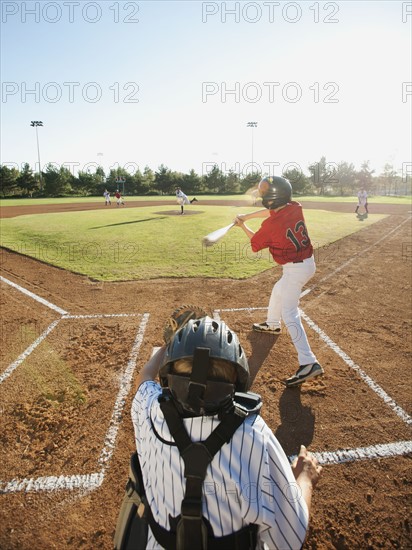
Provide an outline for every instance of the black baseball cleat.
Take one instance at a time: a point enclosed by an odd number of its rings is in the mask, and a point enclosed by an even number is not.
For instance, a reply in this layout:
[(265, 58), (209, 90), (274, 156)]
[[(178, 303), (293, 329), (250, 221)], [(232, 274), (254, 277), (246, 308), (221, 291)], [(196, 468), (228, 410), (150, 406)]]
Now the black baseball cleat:
[(262, 323), (254, 323), (253, 326), (253, 330), (257, 332), (259, 332), (271, 334), (280, 334), (282, 329), (278, 327), (272, 328), (266, 323), (268, 322), (264, 322)]
[(319, 363), (316, 362), (311, 364), (300, 366), (296, 374), (289, 378), (284, 381), (284, 384), (288, 387), (293, 387), (301, 384), (306, 381), (311, 379), (317, 376), (324, 374), (324, 370)]
[(192, 202), (197, 202), (199, 201), (195, 198), (193, 198), (191, 202), (194, 203)]

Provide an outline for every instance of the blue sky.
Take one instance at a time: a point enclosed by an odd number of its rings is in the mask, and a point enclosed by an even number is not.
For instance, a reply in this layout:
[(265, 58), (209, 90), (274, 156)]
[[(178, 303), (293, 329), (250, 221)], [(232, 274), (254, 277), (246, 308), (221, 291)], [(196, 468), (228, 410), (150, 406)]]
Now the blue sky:
[[(205, 172), (215, 162), (224, 170), (249, 171), (252, 159), (262, 171), (278, 173), (291, 162), (307, 171), (307, 165), (324, 155), (330, 163), (353, 162), (357, 168), (366, 159), (379, 174), (387, 161), (401, 173), (403, 164), (411, 162), (411, 106), (412, 102), (411, 49), (412, 6), (410, 2), (221, 2), (183, 1), (179, 2), (65, 1), (1, 1), (1, 52), (1, 162), (18, 166), (27, 161), (34, 167), (37, 162), (36, 136), (30, 120), (43, 120), (44, 127), (38, 130), (42, 163), (65, 164), (75, 172), (101, 163), (107, 172), (111, 167), (126, 166), (130, 171), (147, 165), (156, 170), (161, 162), (173, 170)], [(247, 128), (247, 121), (258, 121), (256, 129)]]

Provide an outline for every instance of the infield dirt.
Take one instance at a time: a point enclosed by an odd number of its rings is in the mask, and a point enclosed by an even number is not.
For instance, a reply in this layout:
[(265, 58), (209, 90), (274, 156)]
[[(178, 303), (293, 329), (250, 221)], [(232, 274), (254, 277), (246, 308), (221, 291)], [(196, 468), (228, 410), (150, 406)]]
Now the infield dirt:
[[(166, 279), (103, 284), (2, 249), (0, 275), (74, 315), (130, 314), (126, 317), (66, 318), (0, 386), (1, 416), (0, 481), (95, 473), (119, 386), (119, 376), (128, 361), (142, 314), (149, 314), (133, 377), (162, 341), (162, 329), (170, 312), (181, 303), (194, 303), (211, 311), (220, 310), (220, 316), (238, 333), (249, 358), (254, 381), (251, 389), (262, 395), (264, 404), (262, 413), (289, 456), (295, 454), (302, 443), (317, 452), (344, 450), (412, 440), (410, 426), (315, 332), (306, 326), (310, 343), (325, 371), (325, 376), (294, 389), (285, 389), (281, 381), (296, 370), (296, 356), (290, 337), (284, 332), (278, 337), (252, 333), (251, 324), (264, 318), (270, 292), (280, 270), (270, 270), (246, 281), (202, 279)], [(379, 213), (387, 213), (389, 217), (316, 252), (317, 273), (308, 286), (311, 290), (301, 301), (302, 311), (377, 384), (408, 415), (412, 415), (411, 390), (411, 299), (412, 249), (409, 207), (379, 205)], [(325, 465), (322, 478), (314, 493), (311, 523), (304, 549), (411, 548), (411, 455), (405, 455)], [(134, 386), (126, 398), (115, 447), (102, 485), (93, 491), (21, 491), (1, 494), (0, 548), (5, 549), (111, 549), (114, 530), (128, 472), (128, 462), (134, 443), (130, 412)], [(60, 314), (6, 284), (1, 283), (1, 374)], [(350, 212), (354, 205), (334, 204), (329, 208)], [(303, 206), (315, 208), (315, 202)]]

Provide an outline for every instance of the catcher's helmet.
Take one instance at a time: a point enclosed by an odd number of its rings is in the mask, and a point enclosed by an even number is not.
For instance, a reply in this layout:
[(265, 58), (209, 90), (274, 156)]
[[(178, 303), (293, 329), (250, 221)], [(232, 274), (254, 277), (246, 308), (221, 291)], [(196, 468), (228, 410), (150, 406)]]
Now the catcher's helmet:
[(269, 209), (274, 209), (284, 205), (291, 201), (292, 197), (292, 187), (289, 181), (282, 177), (274, 176), (272, 177), (266, 177), (261, 180), (258, 187), (259, 192), (262, 198), (262, 205)]
[[(249, 380), (249, 367), (245, 353), (239, 342), (237, 335), (223, 322), (206, 316), (199, 319), (191, 320), (176, 332), (166, 351), (165, 358), (159, 372), (161, 386), (169, 388), (173, 397), (183, 410), (183, 413), (193, 415), (214, 414), (231, 402), (233, 396), (236, 391), (247, 391)], [(236, 379), (234, 383), (213, 379), (209, 373), (212, 359), (219, 359), (229, 361), (236, 368)], [(181, 359), (188, 359), (192, 361), (192, 371), (186, 375), (176, 374), (171, 374), (173, 363)]]

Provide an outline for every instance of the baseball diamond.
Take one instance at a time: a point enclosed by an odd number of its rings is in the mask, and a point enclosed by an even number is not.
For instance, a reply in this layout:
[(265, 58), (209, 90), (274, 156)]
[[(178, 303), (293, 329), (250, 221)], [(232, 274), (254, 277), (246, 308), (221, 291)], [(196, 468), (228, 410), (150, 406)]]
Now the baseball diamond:
[[(35, 533), (36, 548), (111, 548), (134, 441), (130, 413), (136, 375), (156, 347), (162, 345), (163, 331), (172, 311), (182, 304), (195, 304), (235, 329), (249, 358), (253, 391), (263, 396), (262, 417), (275, 434), (291, 461), (302, 443), (314, 453), (325, 470), (313, 497), (313, 514), (304, 549), (322, 548), (411, 547), (412, 541), (407, 501), (412, 481), (410, 461), (412, 451), (410, 386), (404, 379), (410, 369), (411, 335), (411, 239), (410, 206), (381, 204), (378, 211), (388, 216), (318, 251), (317, 272), (301, 293), (301, 314), (311, 346), (326, 373), (295, 388), (285, 388), (282, 382), (294, 368), (293, 341), (284, 335), (253, 333), (252, 324), (260, 322), (266, 313), (268, 294), (273, 285), (272, 269), (245, 280), (223, 279), (158, 279), (109, 283), (93, 280), (1, 248), (0, 281), (2, 319), (0, 385), (1, 436), (0, 457), (0, 548), (31, 550)], [(2, 207), (2, 217), (32, 212), (30, 207)], [(321, 209), (351, 212), (353, 204), (322, 203)], [(59, 205), (32, 207), (45, 213), (58, 210)], [(305, 208), (320, 208), (316, 203), (305, 203)], [(101, 208), (101, 201), (86, 208)], [(66, 211), (75, 204), (60, 206)], [(128, 201), (127, 209), (137, 206)]]

